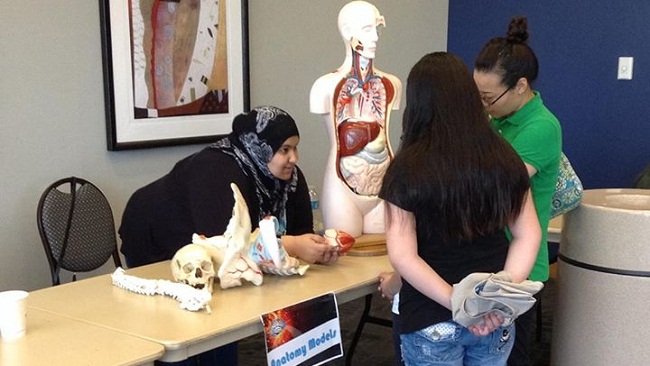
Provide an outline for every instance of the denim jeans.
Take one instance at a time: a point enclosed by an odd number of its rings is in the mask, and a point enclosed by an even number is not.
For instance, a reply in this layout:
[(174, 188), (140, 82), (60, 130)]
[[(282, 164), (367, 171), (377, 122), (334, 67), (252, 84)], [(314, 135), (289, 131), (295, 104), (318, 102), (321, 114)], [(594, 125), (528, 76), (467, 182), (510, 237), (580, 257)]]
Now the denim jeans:
[(514, 343), (515, 333), (515, 328), (513, 324), (500, 327), (488, 335), (481, 337), (475, 336), (466, 328), (450, 320), (432, 325), (418, 331), (401, 335), (402, 355), (406, 365), (459, 366), (469, 366), (484, 365), (494, 366), (505, 365)]

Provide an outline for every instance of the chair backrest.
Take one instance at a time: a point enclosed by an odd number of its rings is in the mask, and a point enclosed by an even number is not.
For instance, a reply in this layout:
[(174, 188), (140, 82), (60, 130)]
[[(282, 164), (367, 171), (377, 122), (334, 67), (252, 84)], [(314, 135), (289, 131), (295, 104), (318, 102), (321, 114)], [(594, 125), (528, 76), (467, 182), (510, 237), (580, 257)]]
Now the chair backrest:
[(76, 272), (86, 272), (94, 270), (105, 264), (112, 255), (116, 267), (120, 267), (121, 263), (118, 252), (113, 215), (110, 205), (103, 193), (93, 184), (81, 178), (69, 177), (57, 181), (50, 185), (43, 193), (38, 204), (37, 217), (39, 231), (51, 271), (52, 285), (58, 285), (60, 281), (59, 273), (61, 269), (73, 272), (73, 281), (76, 280)]

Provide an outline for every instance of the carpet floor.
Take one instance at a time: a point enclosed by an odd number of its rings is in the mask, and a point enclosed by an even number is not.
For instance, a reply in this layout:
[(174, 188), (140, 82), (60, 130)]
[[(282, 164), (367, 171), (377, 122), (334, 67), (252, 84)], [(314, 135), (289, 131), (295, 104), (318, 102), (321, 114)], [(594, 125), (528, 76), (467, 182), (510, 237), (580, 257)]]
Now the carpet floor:
[[(391, 328), (372, 324), (366, 324), (352, 360), (352, 365), (394, 366), (394, 357)], [(550, 359), (550, 349), (552, 325), (552, 313), (556, 291), (556, 279), (552, 278), (547, 282), (542, 299), (542, 331), (540, 340), (535, 340), (532, 345), (531, 354), (534, 366), (548, 366)], [(339, 306), (340, 325), (344, 349), (344, 356), (326, 363), (329, 366), (340, 366), (345, 365), (345, 353), (348, 349), (355, 331), (364, 306), (364, 299), (358, 299)], [(239, 341), (239, 366), (262, 366), (267, 364), (263, 335), (259, 334)], [(389, 302), (380, 298), (377, 293), (373, 297), (371, 315), (388, 319), (391, 317)]]

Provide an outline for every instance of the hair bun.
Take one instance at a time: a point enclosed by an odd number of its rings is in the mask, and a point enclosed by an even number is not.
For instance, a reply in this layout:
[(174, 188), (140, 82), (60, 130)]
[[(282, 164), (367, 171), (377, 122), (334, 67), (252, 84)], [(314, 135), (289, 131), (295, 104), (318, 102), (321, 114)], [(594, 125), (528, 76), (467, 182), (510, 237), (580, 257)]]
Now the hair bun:
[(528, 40), (529, 36), (527, 28), (527, 18), (522, 16), (511, 18), (506, 37), (509, 43), (524, 43)]

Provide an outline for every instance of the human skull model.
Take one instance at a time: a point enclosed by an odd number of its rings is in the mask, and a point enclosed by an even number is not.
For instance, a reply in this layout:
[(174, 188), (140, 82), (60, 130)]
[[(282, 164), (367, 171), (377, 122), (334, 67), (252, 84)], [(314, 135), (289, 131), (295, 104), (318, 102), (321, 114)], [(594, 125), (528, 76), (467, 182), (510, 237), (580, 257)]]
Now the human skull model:
[(179, 249), (175, 254), (171, 262), (171, 270), (173, 278), (178, 282), (187, 284), (197, 289), (205, 290), (212, 294), (214, 278), (216, 274), (209, 249), (202, 245), (198, 244), (188, 244)]

